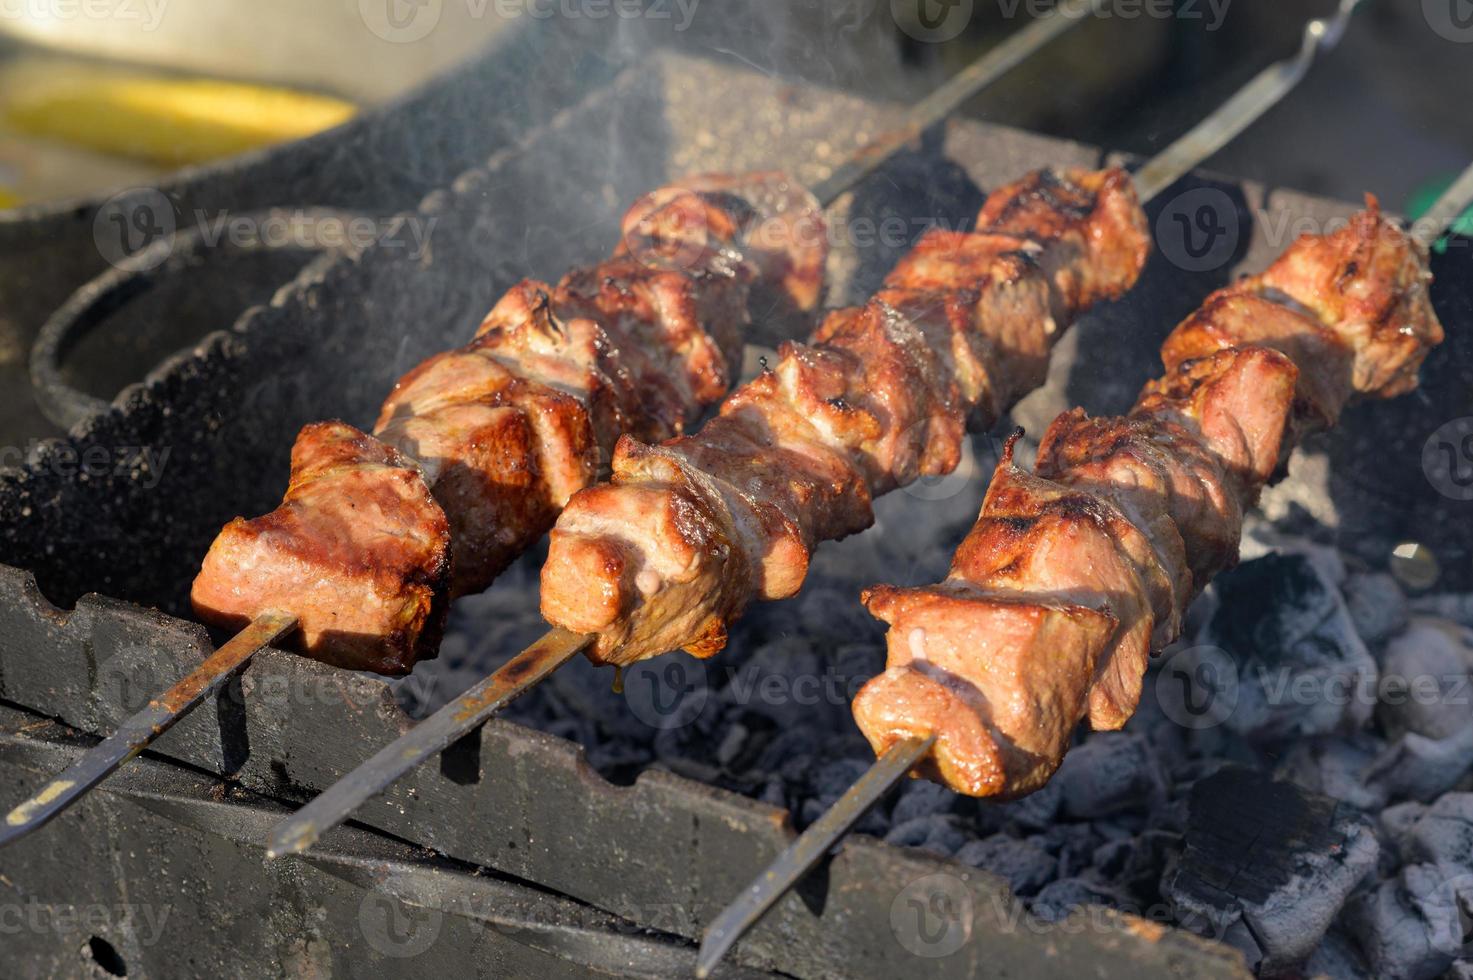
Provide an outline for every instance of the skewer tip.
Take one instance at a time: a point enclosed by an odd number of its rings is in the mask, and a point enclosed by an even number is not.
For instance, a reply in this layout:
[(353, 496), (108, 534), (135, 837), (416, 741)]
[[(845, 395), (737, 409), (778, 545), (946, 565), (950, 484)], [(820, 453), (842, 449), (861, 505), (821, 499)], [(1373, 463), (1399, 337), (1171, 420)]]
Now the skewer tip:
[(300, 825), (292, 820), (281, 825), (271, 837), (266, 850), (267, 860), (275, 860), (285, 856), (303, 853), (318, 840), (319, 834), (315, 827), (309, 823)]

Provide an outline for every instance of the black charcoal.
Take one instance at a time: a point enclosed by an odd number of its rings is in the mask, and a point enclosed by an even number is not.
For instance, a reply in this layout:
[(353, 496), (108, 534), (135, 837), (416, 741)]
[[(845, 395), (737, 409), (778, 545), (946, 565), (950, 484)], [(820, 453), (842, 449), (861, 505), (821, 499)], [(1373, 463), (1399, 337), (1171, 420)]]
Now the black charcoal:
[(1110, 906), (1119, 904), (1120, 898), (1113, 890), (1096, 880), (1074, 877), (1053, 882), (1041, 889), (1031, 905), (1031, 911), (1037, 917), (1047, 922), (1060, 922), (1076, 910), (1086, 906), (1102, 905)]
[(1281, 738), (1292, 735), (1318, 734), (1357, 729), (1368, 719), (1375, 700), (1357, 693), (1374, 689), (1378, 668), (1356, 630), (1338, 589), (1308, 557), (1274, 554), (1246, 563), (1216, 579), (1215, 587), (1220, 606), (1204, 632), (1203, 641), (1226, 651), (1237, 665), (1236, 704), (1225, 720), (1230, 729), (1255, 738)]
[(1387, 748), (1383, 741), (1371, 735), (1358, 735), (1349, 738), (1327, 737), (1295, 741), (1276, 767), (1276, 775), (1312, 792), (1319, 793), (1368, 811), (1378, 810), (1387, 803), (1389, 789), (1383, 785), (1367, 785), (1366, 773)]
[(985, 839), (968, 843), (956, 851), (956, 858), (963, 863), (989, 871), (1005, 879), (1016, 894), (1026, 896), (1034, 894), (1058, 876), (1058, 863), (1055, 857), (1031, 843), (1002, 834), (996, 834)]
[(1438, 865), (1446, 870), (1468, 874), (1473, 881), (1473, 793), (1448, 793), (1422, 811), (1397, 840), (1402, 859), (1409, 863), (1425, 863)]
[(1364, 776), (1368, 788), (1383, 793), (1390, 799), (1430, 801), (1454, 788), (1473, 766), (1473, 726), (1469, 726), (1449, 738), (1437, 740), (1413, 733), (1406, 733), (1385, 749), (1368, 767)]
[(967, 838), (952, 818), (940, 814), (916, 818), (894, 826), (885, 836), (886, 842), (899, 846), (923, 849), (944, 856), (949, 856), (962, 847)]
[(1473, 698), (1466, 654), (1448, 629), (1431, 623), (1417, 623), (1388, 644), (1382, 663), (1382, 674), (1378, 698), (1378, 717), (1386, 731), (1393, 736), (1413, 732), (1435, 741), (1450, 737), (1473, 724)]
[(1409, 865), (1397, 877), (1384, 882), (1352, 903), (1347, 919), (1375, 976), (1384, 980), (1434, 980), (1466, 951), (1470, 922), (1466, 910), (1468, 901), (1473, 898), (1473, 879), (1462, 881), (1429, 865)]
[(1060, 788), (1063, 814), (1071, 819), (1086, 819), (1102, 817), (1130, 809), (1148, 810), (1161, 801), (1165, 794), (1162, 769), (1146, 737), (1131, 733), (1113, 732), (1096, 734), (1068, 754), (1054, 779)]
[(1181, 857), (1161, 888), (1181, 916), (1209, 923), (1219, 933), (1240, 922), (1250, 931), (1262, 953), (1261, 969), (1274, 974), (1304, 961), (1319, 942), (1359, 881), (1376, 866), (1380, 846), (1368, 820), (1330, 799), (1248, 769), (1228, 768), (1194, 786), (1190, 802), (1190, 820)]
[(1350, 575), (1343, 586), (1343, 593), (1350, 616), (1362, 640), (1371, 647), (1384, 643), (1405, 628), (1408, 620), (1408, 604), (1402, 589), (1392, 576), (1383, 572)]

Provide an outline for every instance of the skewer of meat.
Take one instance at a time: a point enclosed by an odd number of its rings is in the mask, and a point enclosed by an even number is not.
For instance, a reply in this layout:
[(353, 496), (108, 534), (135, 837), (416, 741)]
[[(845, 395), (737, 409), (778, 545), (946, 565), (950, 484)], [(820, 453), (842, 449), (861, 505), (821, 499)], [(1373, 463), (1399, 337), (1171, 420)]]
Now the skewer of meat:
[(1116, 171), (1037, 172), (992, 193), (980, 212), (975, 233), (934, 230), (924, 235), (866, 305), (831, 312), (808, 344), (784, 343), (774, 365), (726, 399), (719, 416), (698, 433), (653, 446), (626, 436), (615, 447), (613, 481), (575, 494), (555, 526), (542, 576), (542, 612), (551, 624), (597, 638), (587, 652), (597, 662), (623, 665), (679, 648), (706, 658), (723, 648), (728, 627), (753, 598), (782, 599), (799, 591), (815, 544), (858, 532), (873, 523), (872, 499), (924, 476), (948, 474), (959, 463), (965, 428), (990, 429), (1017, 400), (1044, 382), (1052, 346), (1079, 312), (1132, 288), (1150, 250), (1147, 223), (1128, 174)]
[(1035, 174), (992, 195), (978, 219), (979, 233), (932, 233), (902, 262), (870, 304), (830, 315), (809, 345), (785, 345), (778, 366), (732, 395), (704, 432), (654, 447), (623, 439), (614, 453), (615, 482), (580, 492), (560, 520), (543, 577), (543, 612), (558, 625), (485, 679), (354, 770), (273, 830), (267, 856), (299, 852), (373, 796), (467, 733), (585, 648), (596, 662), (621, 664), (681, 647), (708, 656), (724, 645), (727, 625), (752, 597), (781, 597), (800, 587), (813, 545), (868, 526), (870, 498), (928, 473), (945, 473), (958, 462), (960, 432), (967, 420), (986, 423), (1042, 378), (1049, 351), (1061, 327), (1083, 307), (1130, 287), (1144, 259), (1144, 219), (1135, 195), (1148, 199), (1163, 191), (1291, 91), (1323, 49), (1336, 45), (1358, 0), (1343, 0), (1339, 17), (1307, 26), (1300, 55), (1264, 71), (1200, 125), (1142, 168), (1133, 183), (1122, 171)]
[(468, 345), (431, 357), (404, 375), (387, 398), (371, 436), (339, 421), (304, 427), (293, 450), (291, 484), (280, 507), (263, 517), (228, 523), (205, 558), (190, 597), (200, 620), (237, 630), (268, 609), (297, 617), (297, 650), (332, 665), (401, 675), (435, 652), (450, 599), (483, 591), (515, 558), (548, 530), (568, 498), (605, 471), (615, 439), (627, 432), (654, 439), (674, 437), (725, 394), (740, 371), (742, 340), (752, 309), (809, 311), (818, 301), (828, 249), (821, 210), (806, 188), (782, 173), (708, 175), (660, 189), (635, 204), (624, 221), (624, 235), (614, 259), (571, 272), (556, 286), (528, 279), (512, 287), (494, 307)]
[(1078, 408), (1058, 417), (1043, 437), (1033, 475), (1013, 464), (1014, 435), (1002, 457), (975, 526), (959, 549), (945, 583), (921, 588), (876, 587), (865, 592), (866, 607), (889, 625), (887, 669), (858, 692), (854, 718), (879, 755), (898, 740), (936, 736), (921, 771), (967, 795), (1013, 797), (1036, 790), (1054, 773), (1079, 722), (1086, 716), (1095, 729), (1119, 729), (1135, 711), (1150, 653), (1176, 640), (1187, 606), (1215, 575), (1235, 563), (1244, 514), (1303, 432), (1334, 424), (1349, 397), (1388, 398), (1414, 389), (1420, 364), (1444, 334), (1428, 298), (1427, 249), (1386, 219), (1372, 197), (1346, 228), (1329, 235), (1302, 237), (1264, 272), (1217, 292), (1171, 334), (1161, 348), (1167, 374), (1147, 385), (1128, 416), (1094, 419)]
[[(976, 727), (949, 729), (956, 751), (942, 748), (936, 731), (914, 732), (901, 720), (916, 712), (924, 721), (963, 716), (948, 710), (963, 702), (989, 722), (995, 713), (1014, 722), (1022, 741), (1007, 761), (1023, 772), (1035, 761), (1049, 721), (1068, 715), (1063, 684), (1044, 678), (1036, 690), (1027, 686), (1025, 667), (1069, 677), (1067, 666), (1084, 663), (1101, 668), (1090, 707), (1104, 724), (1123, 724), (1140, 686), (1130, 674), (1132, 653), (1145, 663), (1142, 648), (1174, 631), (1196, 575), (1206, 573), (1212, 546), (1222, 552), (1242, 511), (1242, 496), (1256, 494), (1254, 479), (1265, 479), (1279, 460), (1279, 445), (1245, 438), (1232, 419), (1202, 401), (1197, 389), (1228, 392), (1254, 408), (1252, 384), (1277, 377), (1262, 361), (1288, 357), (1267, 347), (1235, 367), (1211, 359), (1212, 369), (1188, 365), (1151, 391), (1142, 406), (1182, 428), (1193, 412), (1203, 413), (1200, 427), (1234, 455), (1221, 467), (1217, 486), (1206, 483), (1207, 452), (1176, 431), (1130, 432), (1120, 442), (1111, 442), (1114, 432), (1092, 433), (1136, 490), (1127, 492), (1143, 527), (1080, 494), (1043, 498), (1036, 514), (1009, 511), (1007, 482), (993, 484), (1000, 502), (993, 538), (975, 554), (963, 548), (956, 565), (997, 576), (985, 596), (991, 616), (954, 617), (949, 594), (938, 597), (931, 609), (936, 648), (925, 625), (895, 624), (890, 633), (891, 666), (903, 675), (902, 691), (856, 705), (856, 715), (868, 707), (876, 721), (865, 733), (889, 745), (872, 767), (706, 928), (697, 962), (697, 976), (708, 976), (722, 956), (906, 774), (926, 760), (958, 783), (994, 784), (1002, 752), (977, 752)], [(1213, 153), (1248, 120), (1282, 98), (1320, 53), (1341, 38), (1357, 2), (1346, 0), (1333, 21), (1311, 21), (1299, 57), (1270, 67), (1176, 145)], [(1105, 554), (1096, 538), (1110, 535), (1116, 563), (1139, 561), (1136, 604), (1115, 618), (1108, 599), (1093, 591), (1093, 607), (1079, 595), (1081, 581), (1098, 588)], [(1187, 542), (1175, 531), (1152, 490), (1200, 519), (1199, 564), (1186, 564)], [(1027, 609), (1005, 590), (1008, 583), (1038, 566), (1056, 573)], [(1322, 421), (1340, 408), (1333, 388), (1312, 385), (1300, 393), (1306, 420)], [(1374, 272), (1404, 286), (1408, 302), (1414, 304), (1424, 265), (1413, 264)], [(877, 589), (865, 596), (877, 616), (903, 615), (904, 599), (896, 589)], [(1090, 658), (1084, 647), (1105, 645), (1117, 629), (1128, 649), (1118, 660)], [(1069, 527), (1053, 541), (1030, 539), (1024, 530), (1031, 515), (1042, 529), (1051, 518)], [(1300, 334), (1246, 317), (1236, 319), (1259, 339)], [(1386, 393), (1415, 373), (1421, 357), (1407, 350)], [(952, 700), (938, 711), (930, 681), (938, 681)], [(966, 679), (945, 672), (963, 660), (978, 668)], [(1293, 273), (1286, 273), (1258, 292), (1287, 288)], [(1158, 622), (1142, 615), (1143, 600), (1165, 613)], [(1345, 319), (1374, 324), (1364, 307)], [(1235, 499), (1222, 486), (1227, 479), (1243, 492)], [(889, 671), (870, 686), (878, 692), (893, 674)], [(1071, 531), (1087, 528), (1094, 536), (1082, 542)], [(1419, 311), (1407, 311), (1409, 320), (1424, 324)], [(1442, 337), (1435, 326), (1427, 326), (1427, 337)], [(1288, 295), (1308, 295), (1308, 289), (1292, 289)], [(1296, 390), (1291, 379), (1286, 394), (1292, 400)], [(1364, 306), (1369, 298), (1351, 293)], [(1328, 337), (1316, 336), (1322, 350)], [(1377, 252), (1379, 262), (1394, 263)]]
[(1187, 603), (1236, 557), (1243, 515), (1304, 433), (1334, 424), (1349, 398), (1389, 398), (1415, 388), (1419, 365), (1444, 336), (1428, 296), (1427, 248), (1473, 201), (1471, 166), (1411, 234), (1383, 219), (1374, 200), (1342, 231), (1299, 239), (1269, 270), (1215, 293), (1168, 337), (1161, 350), (1167, 374), (1145, 386), (1132, 412), (1120, 418), (1093, 419), (1077, 408), (1058, 417), (1045, 435), (1034, 475), (1013, 464), (1014, 434), (993, 477), (978, 522), (958, 550), (947, 581), (925, 588), (875, 587), (864, 594), (869, 611), (889, 623), (887, 669), (861, 689), (854, 702), (855, 719), (880, 755), (873, 767), (812, 825), (709, 927), (699, 960), (703, 974), (890, 789), (910, 772), (970, 795), (1013, 798), (1039, 789), (1056, 770), (1081, 719), (1103, 729), (1120, 728), (1135, 710), (1149, 653), (1176, 637)]
[[(266, 518), (227, 525), (191, 594), (201, 618), (224, 625), (249, 624), (208, 659), (9, 815), (0, 830), (0, 847), (43, 826), (157, 738), (266, 646), (282, 639), (328, 663), (400, 674), (434, 652), (449, 596), (483, 587), (548, 523), (569, 494), (603, 468), (609, 443), (622, 427), (654, 440), (679, 432), (735, 375), (739, 347), (726, 319), (744, 288), (760, 293), (764, 319), (782, 322), (784, 309), (807, 311), (817, 303), (827, 246), (820, 210), (988, 85), (1104, 5), (1105, 0), (1067, 0), (914, 105), (901, 124), (862, 149), (810, 192), (782, 175), (760, 175), (740, 187), (716, 174), (649, 194), (626, 215), (619, 251), (596, 271), (570, 275), (556, 288), (528, 281), (510, 291), (469, 347), (438, 356), (407, 375), (384, 408), (374, 437), (339, 422), (307, 427), (293, 451), (293, 479), (281, 507)], [(556, 637), (527, 651), (510, 698), (562, 661)], [(480, 711), (495, 711), (501, 685), (487, 682)]]

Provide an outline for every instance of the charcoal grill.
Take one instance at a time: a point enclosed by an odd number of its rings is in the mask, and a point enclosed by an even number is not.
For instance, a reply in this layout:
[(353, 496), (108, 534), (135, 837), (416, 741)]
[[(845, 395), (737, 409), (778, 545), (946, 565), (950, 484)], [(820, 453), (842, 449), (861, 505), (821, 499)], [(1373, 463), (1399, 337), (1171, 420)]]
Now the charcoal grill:
[[(139, 696), (186, 672), (213, 646), (186, 614), (187, 586), (212, 536), (230, 515), (268, 511), (285, 481), (290, 440), (302, 423), (329, 416), (363, 424), (393, 380), (428, 351), (449, 346), (510, 282), (589, 260), (616, 234), (619, 206), (659, 180), (698, 170), (786, 166), (806, 181), (899, 118), (900, 108), (668, 52), (648, 58), (425, 199), (407, 220), (435, 220), (432, 251), (419, 258), (381, 246), (306, 271), (272, 300), (163, 366), (65, 438), (36, 445), (24, 467), (0, 474), (0, 699), (0, 771), (11, 798), (139, 707)], [(210, 930), (228, 919), (235, 948), (304, 973), (333, 963), (400, 976), (476, 964), (497, 973), (670, 975), (688, 970), (701, 928), (789, 840), (786, 812), (661, 770), (615, 786), (592, 770), (573, 743), (500, 720), (446, 753), (438, 770), (414, 772), (301, 862), (263, 865), (264, 832), (286, 806), (308, 800), (412, 723), (389, 684), (267, 650), (210, 710), (199, 710), (158, 741), (148, 763), (128, 771), (47, 832), (4, 853), (0, 884), (57, 903), (84, 892), (108, 906), (129, 901), (173, 906), (169, 938), (154, 946), (106, 915), (91, 929), (34, 930), (16, 938), (27, 962), (62, 965), (81, 948), (98, 966), (165, 974), (193, 949), (192, 968), (231, 973)], [(890, 925), (900, 889), (936, 872), (959, 877), (978, 913), (970, 940), (957, 954), (926, 963), (939, 976), (1241, 976), (1241, 960), (1225, 948), (1143, 919), (1110, 913), (1095, 930), (1016, 924), (1017, 902), (993, 875), (859, 836), (739, 945), (728, 974), (888, 977), (916, 969)], [(1422, 442), (1473, 389), (1473, 351), (1466, 331), (1454, 330), (1423, 376), (1427, 397), (1348, 411), (1342, 431), (1311, 447), (1329, 466), (1302, 468), (1269, 502), (1293, 526), (1296, 500), (1333, 500), (1338, 547), (1380, 565), (1395, 542), (1435, 527), (1446, 588), (1468, 589), (1473, 532), (1419, 471), (1387, 473), (1381, 459), (1418, 457)], [(1188, 185), (1225, 192), (1238, 206), (1244, 232), (1228, 265), (1193, 273), (1157, 255), (1135, 294), (1083, 321), (1057, 354), (1049, 385), (1018, 408), (1014, 419), (1033, 428), (1070, 403), (1119, 412), (1149, 374), (1163, 332), (1238, 268), (1261, 268), (1282, 248), (1269, 217), (1326, 221), (1352, 213), (1354, 205), (1204, 175)], [(952, 221), (975, 212), (983, 190), (1035, 166), (1100, 164), (1101, 149), (958, 120), (839, 205), (840, 216), (930, 215)], [(832, 296), (862, 295), (893, 260), (902, 243), (838, 249)], [(1435, 262), (1438, 306), (1455, 326), (1473, 304), (1473, 274), (1457, 249)], [(428, 958), (400, 958), (425, 920), (441, 923)], [(96, 446), (124, 464), (97, 467), (80, 480), (74, 460)], [(153, 471), (128, 462), (141, 446), (169, 452)], [(411, 917), (383, 940), (372, 924), (391, 912)], [(504, 585), (530, 591), (535, 554)]]

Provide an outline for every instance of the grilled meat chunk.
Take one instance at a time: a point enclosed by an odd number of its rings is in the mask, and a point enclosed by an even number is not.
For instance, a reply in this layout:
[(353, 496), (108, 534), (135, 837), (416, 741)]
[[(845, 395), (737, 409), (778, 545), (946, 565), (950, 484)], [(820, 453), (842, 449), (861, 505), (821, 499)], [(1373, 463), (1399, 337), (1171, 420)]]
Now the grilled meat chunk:
[(946, 582), (926, 588), (875, 587), (864, 595), (869, 611), (889, 624), (887, 670), (864, 686), (854, 701), (855, 719), (878, 753), (901, 738), (936, 734), (935, 749), (919, 770), (969, 795), (1013, 797), (1039, 789), (1059, 766), (1077, 724), (1086, 716), (1095, 728), (1120, 728), (1137, 706), (1150, 649), (1175, 640), (1188, 602), (1217, 574), (1236, 562), (1243, 512), (1287, 457), (1298, 432), (1334, 423), (1350, 395), (1385, 397), (1415, 385), (1417, 367), (1443, 334), (1427, 302), (1426, 253), (1382, 220), (1373, 202), (1344, 229), (1327, 236), (1299, 239), (1269, 270), (1213, 295), (1162, 345), (1167, 374), (1146, 386), (1128, 417), (1092, 420), (1077, 408), (1056, 418), (1041, 443), (1035, 477), (1013, 466), (1011, 442), (993, 478), (978, 521), (958, 551)]
[(264, 611), (287, 611), (298, 616), (299, 628), (290, 641), (302, 652), (336, 666), (395, 675), (409, 672), (418, 659), (435, 656), (442, 627), (450, 568), (450, 526), (415, 463), (392, 448), (340, 421), (305, 426), (293, 447), (290, 484), (281, 505), (268, 515), (250, 520), (235, 518), (216, 538), (192, 587), (191, 602), (200, 620), (237, 630)]
[(623, 219), (623, 237), (617, 255), (631, 255), (648, 265), (685, 271), (740, 276), (753, 284), (757, 300), (753, 308), (783, 319), (813, 311), (820, 300), (828, 251), (827, 232), (821, 206), (807, 189), (790, 175), (775, 171), (734, 175), (708, 174), (692, 176), (648, 194), (633, 205)]
[[(795, 307), (815, 304), (828, 252), (820, 215), (802, 187), (779, 174), (759, 174), (739, 179), (709, 175), (656, 193), (637, 206), (615, 258), (568, 274), (556, 287), (528, 279), (509, 290), (488, 315), (471, 344), (431, 357), (402, 377), (382, 408), (374, 432), (432, 495), (455, 541), (448, 597), (481, 591), (550, 526), (570, 497), (608, 469), (615, 442), (624, 432), (651, 443), (676, 436), (726, 393), (738, 374), (753, 288), (785, 296)], [(322, 592), (279, 590), (271, 577), (297, 553), (313, 549), (345, 560), (358, 544), (355, 527), (307, 513), (289, 495), (287, 504), (260, 522), (293, 521), (294, 534), (258, 536), (251, 564), (228, 570), (223, 555), (238, 551), (236, 524), (225, 530), (196, 589), (202, 597), (228, 592), (238, 597), (227, 612), (246, 619), (268, 608), (299, 613), (309, 636), (307, 651), (320, 659), (399, 673), (414, 663), (394, 622), (366, 611), (352, 636), (310, 626), (327, 611), (333, 578), (322, 578)], [(691, 234), (679, 238), (684, 212), (698, 210), (699, 249), (690, 252)], [(335, 600), (340, 607), (359, 602), (357, 593), (345, 586)], [(375, 512), (376, 534), (390, 535), (387, 512)], [(386, 563), (384, 573), (418, 574), (414, 566)], [(249, 596), (272, 604), (251, 609)], [(330, 501), (312, 499), (329, 515)], [(381, 624), (375, 652), (374, 622)]]
[(1145, 218), (1123, 173), (1073, 171), (1012, 184), (989, 197), (976, 233), (928, 232), (868, 304), (830, 313), (809, 344), (783, 344), (776, 365), (726, 399), (719, 418), (697, 434), (650, 447), (625, 437), (616, 448), (612, 483), (578, 492), (557, 523), (542, 578), (543, 616), (572, 631), (600, 634), (588, 654), (596, 661), (625, 664), (677, 648), (707, 657), (724, 646), (728, 626), (753, 598), (782, 599), (800, 588), (814, 546), (870, 526), (872, 498), (923, 476), (947, 473), (958, 464), (965, 423), (988, 427), (1018, 398), (1043, 380), (1049, 351), (1067, 321), (1082, 305), (1125, 291), (1138, 277), (1148, 246)]

